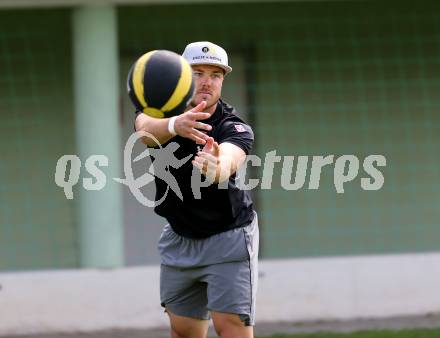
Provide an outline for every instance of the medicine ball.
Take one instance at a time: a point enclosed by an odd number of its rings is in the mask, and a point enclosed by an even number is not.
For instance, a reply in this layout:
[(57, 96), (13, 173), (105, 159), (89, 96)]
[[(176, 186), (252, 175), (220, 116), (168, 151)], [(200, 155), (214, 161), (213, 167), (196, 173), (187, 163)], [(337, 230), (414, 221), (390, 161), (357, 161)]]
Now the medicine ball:
[(127, 81), (128, 94), (137, 110), (156, 118), (170, 117), (182, 113), (190, 102), (194, 92), (194, 86), (191, 66), (183, 57), (171, 51), (165, 50), (155, 50), (142, 55), (133, 65), (130, 70)]

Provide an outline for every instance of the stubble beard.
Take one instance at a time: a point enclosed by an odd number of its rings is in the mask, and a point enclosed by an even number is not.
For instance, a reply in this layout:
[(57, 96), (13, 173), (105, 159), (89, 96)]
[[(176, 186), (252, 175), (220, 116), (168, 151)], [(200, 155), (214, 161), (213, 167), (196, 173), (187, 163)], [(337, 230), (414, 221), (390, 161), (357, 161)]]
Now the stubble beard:
[[(205, 108), (204, 111), (208, 111), (214, 106), (216, 106), (219, 100), (219, 96), (213, 103), (208, 106), (208, 104)], [(193, 108), (197, 106), (200, 102), (204, 101), (208, 102), (209, 101), (203, 99), (198, 103), (195, 102), (197, 101), (192, 100), (190, 104), (191, 108)]]

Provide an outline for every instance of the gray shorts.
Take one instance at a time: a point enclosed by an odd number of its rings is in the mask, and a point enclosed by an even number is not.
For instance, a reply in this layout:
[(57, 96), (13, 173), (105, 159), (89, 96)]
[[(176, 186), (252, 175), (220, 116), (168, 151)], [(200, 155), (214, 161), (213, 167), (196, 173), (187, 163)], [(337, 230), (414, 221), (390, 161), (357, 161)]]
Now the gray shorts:
[(209, 311), (238, 314), (244, 323), (249, 326), (254, 325), (255, 311), (255, 303), (258, 273), (258, 256), (259, 236), (257, 216), (256, 212), (252, 223), (245, 227), (234, 229), (203, 239), (192, 239), (179, 236), (173, 231), (169, 225), (165, 226), (159, 240), (158, 247), (161, 258), (160, 291), (161, 305), (177, 315), (209, 320)]

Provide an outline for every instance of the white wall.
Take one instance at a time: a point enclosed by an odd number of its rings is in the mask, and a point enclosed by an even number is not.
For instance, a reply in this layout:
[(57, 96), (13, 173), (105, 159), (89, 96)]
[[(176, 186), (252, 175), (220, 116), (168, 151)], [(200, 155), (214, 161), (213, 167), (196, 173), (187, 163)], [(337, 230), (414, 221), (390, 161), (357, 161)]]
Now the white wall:
[[(260, 277), (257, 308), (257, 321), (310, 321), (324, 319), (339, 319), (372, 318), (440, 312), (440, 253), (426, 254), (278, 260), (265, 260), (260, 262)], [(83, 270), (13, 273), (0, 273), (0, 335), (45, 332), (87, 331), (116, 328), (150, 328), (168, 325), (168, 321), (159, 304), (159, 266), (113, 270)]]

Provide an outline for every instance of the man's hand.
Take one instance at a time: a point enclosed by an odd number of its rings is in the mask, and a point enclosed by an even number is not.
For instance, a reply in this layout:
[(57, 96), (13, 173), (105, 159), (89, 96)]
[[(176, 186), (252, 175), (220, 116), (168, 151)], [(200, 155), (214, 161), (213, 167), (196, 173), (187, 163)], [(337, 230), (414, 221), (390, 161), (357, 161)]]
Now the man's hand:
[(217, 181), (218, 171), (220, 163), (220, 158), (219, 160), (220, 153), (220, 149), (218, 144), (212, 137), (208, 137), (205, 145), (201, 152), (199, 151), (192, 162), (194, 166), (198, 168), (204, 176), (205, 175), (211, 182)]
[(213, 183), (218, 183), (227, 179), (228, 179), (231, 174), (232, 163), (231, 162), (232, 158), (228, 156), (221, 156), (221, 150), (219, 144), (211, 137), (209, 137), (202, 151), (199, 151), (192, 162), (195, 167), (197, 167), (206, 178)]
[(229, 179), (230, 176), (235, 173), (240, 165), (244, 162), (246, 155), (244, 151), (236, 145), (226, 142), (219, 144), (211, 137), (209, 137), (202, 151), (198, 152), (193, 161), (192, 164), (201, 171), (201, 173), (205, 175), (207, 179), (213, 183), (219, 183)]
[(175, 121), (174, 125), (174, 129), (176, 133), (180, 136), (190, 139), (194, 141), (198, 144), (205, 144), (209, 137), (204, 133), (201, 130), (209, 131), (213, 128), (209, 125), (198, 121), (200, 120), (204, 120), (210, 117), (212, 115), (203, 112), (206, 106), (206, 101), (203, 101), (194, 108), (178, 116)]

